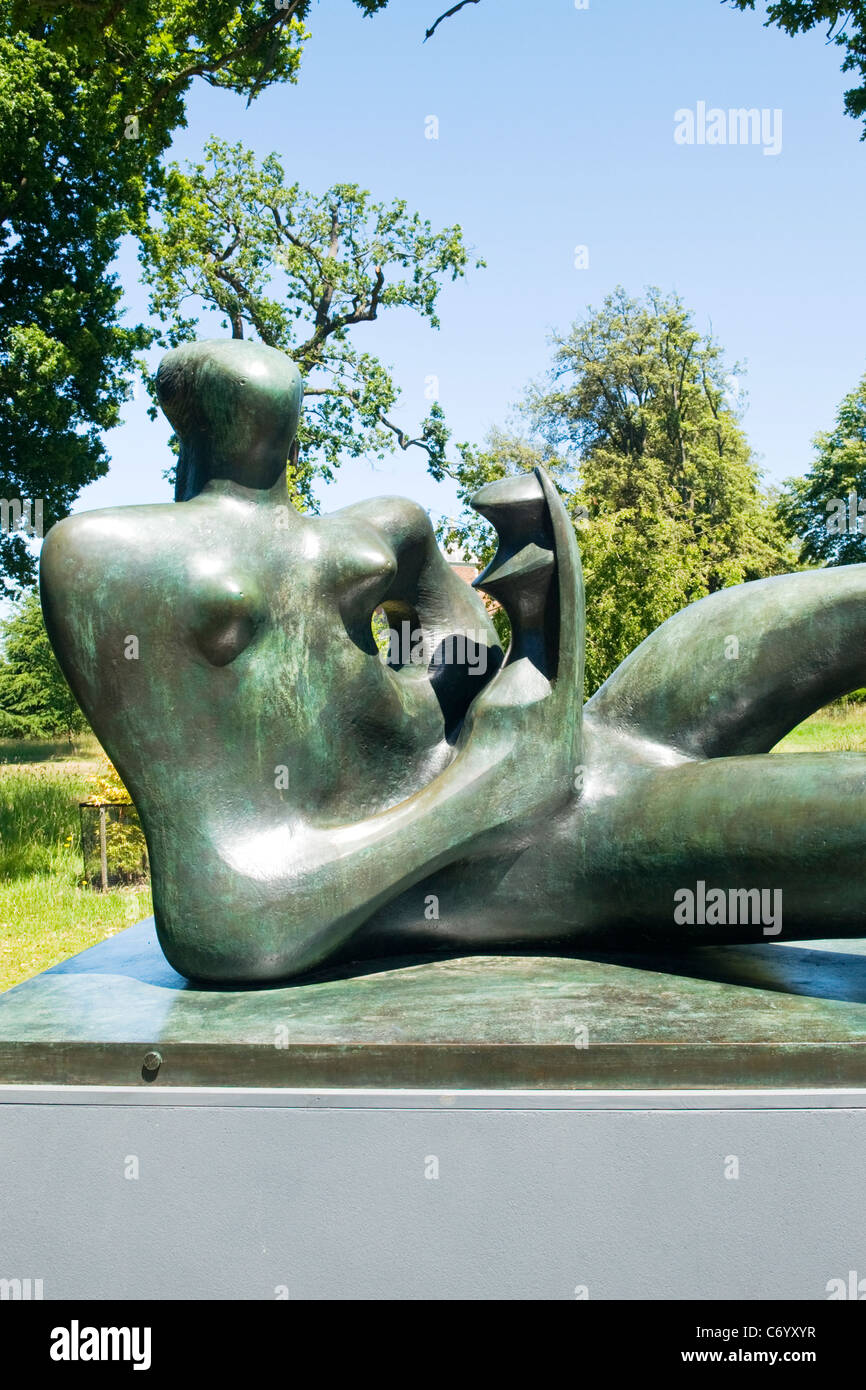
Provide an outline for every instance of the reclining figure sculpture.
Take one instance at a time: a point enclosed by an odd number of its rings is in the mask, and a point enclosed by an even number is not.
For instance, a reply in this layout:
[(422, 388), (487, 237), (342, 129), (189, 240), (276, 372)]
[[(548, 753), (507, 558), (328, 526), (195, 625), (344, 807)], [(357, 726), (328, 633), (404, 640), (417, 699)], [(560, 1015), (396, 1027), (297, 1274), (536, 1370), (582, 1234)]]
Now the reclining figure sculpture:
[[(574, 529), (544, 470), (491, 483), (472, 502), (498, 533), (499, 552), (476, 584), (504, 606), (513, 640), (504, 656), (484, 604), (443, 559), (424, 510), (399, 498), (365, 502), (323, 517), (301, 515), (289, 505), (285, 469), (303, 398), (300, 376), (287, 356), (255, 343), (223, 341), (188, 344), (166, 355), (158, 372), (158, 395), (181, 443), (175, 503), (107, 509), (70, 517), (52, 528), (42, 549), (41, 584), (47, 630), (72, 689), (135, 801), (148, 841), (158, 939), (171, 965), (191, 979), (228, 983), (279, 981), (336, 960), (438, 949), (479, 951), (541, 943), (568, 952), (861, 934), (866, 757), (854, 754), (763, 756), (811, 711), (866, 682), (866, 565), (801, 573), (725, 589), (684, 609), (652, 634), (585, 705), (583, 695), (584, 594)], [(408, 660), (397, 642), (383, 660), (371, 631), (371, 616), (381, 607), (394, 631), (420, 634), (424, 661)]]

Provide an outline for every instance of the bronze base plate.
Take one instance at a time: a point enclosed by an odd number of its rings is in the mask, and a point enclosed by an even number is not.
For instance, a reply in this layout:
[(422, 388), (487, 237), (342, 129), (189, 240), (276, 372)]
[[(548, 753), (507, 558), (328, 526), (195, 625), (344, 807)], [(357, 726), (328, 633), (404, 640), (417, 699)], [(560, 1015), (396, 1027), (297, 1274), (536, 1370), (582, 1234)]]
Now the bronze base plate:
[(866, 940), (697, 948), (674, 955), (493, 955), (396, 958), (325, 970), (280, 988), (198, 988), (174, 972), (161, 955), (152, 917), (62, 963), (0, 996), (0, 1084), (481, 1089), (793, 1088), (866, 1087)]

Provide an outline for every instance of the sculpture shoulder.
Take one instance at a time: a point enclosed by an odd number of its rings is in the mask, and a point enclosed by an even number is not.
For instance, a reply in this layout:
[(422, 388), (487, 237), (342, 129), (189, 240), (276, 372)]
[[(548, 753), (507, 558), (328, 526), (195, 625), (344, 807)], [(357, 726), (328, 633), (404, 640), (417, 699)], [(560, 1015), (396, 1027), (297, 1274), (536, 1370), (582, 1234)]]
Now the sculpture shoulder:
[(392, 544), (409, 543), (422, 543), (438, 549), (434, 530), (428, 514), (420, 504), (399, 496), (387, 496), (354, 504), (332, 515), (353, 522), (362, 520), (377, 527), (387, 534)]

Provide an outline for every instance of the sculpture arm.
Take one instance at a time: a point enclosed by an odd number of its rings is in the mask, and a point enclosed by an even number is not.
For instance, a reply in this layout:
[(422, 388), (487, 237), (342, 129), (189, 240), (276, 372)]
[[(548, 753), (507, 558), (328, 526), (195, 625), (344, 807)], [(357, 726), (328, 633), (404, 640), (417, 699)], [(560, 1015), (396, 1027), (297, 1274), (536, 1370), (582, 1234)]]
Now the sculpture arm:
[[(281, 825), (230, 842), (225, 849), (226, 865), (232, 874), (260, 880), (268, 901), (264, 909), (274, 947), (285, 958), (285, 975), (313, 968), (340, 947), (379, 907), (470, 847), (481, 836), (558, 810), (572, 792), (571, 760), (564, 743), (550, 747), (548, 733), (551, 721), (555, 724), (563, 691), (555, 689), (525, 660), (505, 668), (478, 697), (468, 718), (456, 759), (426, 787), (390, 809), (355, 824), (339, 826)], [(283, 874), (272, 875), (275, 861), (285, 866)]]

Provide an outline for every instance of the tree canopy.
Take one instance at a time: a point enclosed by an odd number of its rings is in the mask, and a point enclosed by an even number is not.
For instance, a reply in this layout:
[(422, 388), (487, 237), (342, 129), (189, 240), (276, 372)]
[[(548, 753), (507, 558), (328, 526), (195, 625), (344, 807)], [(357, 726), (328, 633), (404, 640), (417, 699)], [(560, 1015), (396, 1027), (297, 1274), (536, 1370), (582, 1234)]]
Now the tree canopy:
[(74, 734), (87, 729), (88, 725), (61, 671), (47, 636), (37, 589), (30, 589), (23, 597), (12, 615), (2, 624), (3, 650), (0, 659), (0, 735), (8, 737), (50, 737), (61, 733), (72, 740)]
[[(792, 36), (826, 25), (827, 38), (845, 52), (840, 71), (857, 73), (860, 83), (846, 91), (844, 101), (846, 113), (856, 119), (864, 119), (864, 131), (861, 138), (866, 140), (866, 4), (861, 0), (817, 0), (771, 0), (767, 7), (766, 27), (774, 25)], [(755, 0), (729, 0), (738, 10), (755, 10)]]
[[(81, 487), (106, 472), (108, 461), (101, 434), (118, 423), (137, 352), (151, 340), (144, 328), (123, 323), (120, 286), (109, 270), (122, 234), (140, 232), (162, 179), (161, 159), (175, 131), (185, 124), (186, 98), (196, 78), (253, 99), (267, 84), (296, 81), (312, 0), (75, 0), (73, 0), (0, 0), (0, 395), (0, 497), (43, 500), (46, 526), (66, 513)], [(22, 536), (0, 535), (0, 570), (17, 586), (33, 578), (33, 558)], [(352, 0), (368, 16), (384, 8), (388, 0)]]
[[(556, 480), (574, 519), (583, 558), (587, 599), (587, 682), (591, 693), (649, 632), (683, 606), (722, 587), (796, 568), (796, 557), (778, 521), (773, 496), (762, 492), (759, 474), (738, 417), (735, 386), (738, 368), (728, 368), (719, 345), (695, 327), (692, 316), (678, 298), (650, 288), (642, 299), (633, 299), (620, 287), (567, 333), (553, 337), (554, 361), (547, 379), (530, 389), (523, 409), (530, 429), (527, 437), (495, 431), (482, 451), (461, 445), (458, 472), (463, 499), (484, 482), (543, 462)], [(477, 548), (479, 525), (471, 520), (444, 529), (448, 540)], [(481, 558), (489, 556), (489, 538), (481, 548)]]
[(799, 543), (801, 560), (805, 563), (835, 565), (866, 562), (866, 379), (865, 375), (855, 390), (845, 397), (839, 407), (833, 430), (817, 434), (814, 441), (815, 458), (805, 477), (789, 479), (779, 499), (779, 513), (790, 536)]
[(163, 325), (162, 342), (172, 346), (199, 335), (197, 309), (217, 311), (234, 337), (252, 336), (291, 355), (305, 379), (305, 404), (292, 476), (296, 497), (309, 506), (314, 477), (332, 478), (341, 459), (416, 445), (424, 450), (434, 471), (443, 461), (447, 436), (441, 411), (436, 403), (413, 438), (389, 418), (399, 393), (386, 366), (355, 340), (359, 329), (390, 309), (409, 309), (438, 329), (437, 301), (443, 281), (463, 276), (471, 259), (458, 226), (436, 231), (401, 199), (378, 203), (360, 186), (343, 182), (317, 194), (288, 183), (275, 153), (260, 163), (244, 146), (211, 139), (205, 147), (207, 162), (168, 170), (159, 206), (160, 221), (142, 234), (142, 276), (151, 289), (151, 310)]

